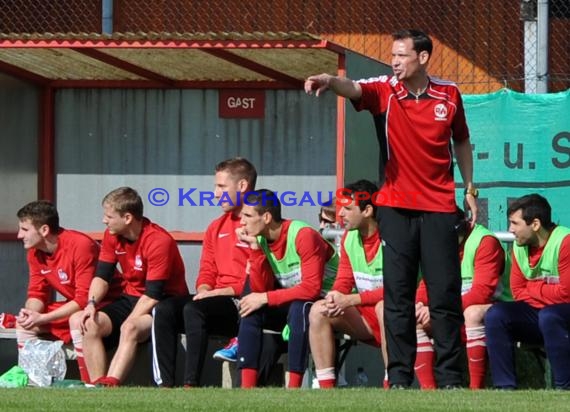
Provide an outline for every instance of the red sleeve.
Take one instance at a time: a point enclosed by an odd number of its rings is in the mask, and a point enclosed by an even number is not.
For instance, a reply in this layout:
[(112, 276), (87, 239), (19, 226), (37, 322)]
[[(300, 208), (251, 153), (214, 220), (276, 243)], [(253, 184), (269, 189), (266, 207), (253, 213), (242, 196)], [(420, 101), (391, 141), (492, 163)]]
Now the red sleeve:
[(217, 288), (230, 287), (234, 290), (236, 296), (240, 296), (242, 293), (245, 285), (246, 269), (246, 265), (251, 251), (248, 247), (245, 254), (235, 246), (232, 255), (232, 272), (223, 278), (224, 285), (220, 285), (219, 281), (216, 285)]
[(349, 258), (348, 258), (344, 244), (348, 231), (345, 231), (342, 237), (340, 244), (340, 250), (339, 252), (340, 256), (338, 268), (336, 277), (332, 289), (340, 292), (344, 294), (350, 294), (355, 285), (353, 270)]
[(471, 290), (462, 296), (463, 310), (472, 305), (491, 303), (501, 276), (504, 270), (505, 258), (504, 251), (498, 239), (492, 236), (484, 236), (476, 252), (474, 264), (474, 276)]
[(99, 255), (99, 260), (104, 262), (111, 263), (115, 264), (117, 262), (117, 258), (115, 254), (115, 248), (117, 240), (115, 236), (111, 235), (107, 229), (104, 233), (103, 239), (101, 245), (101, 249)]
[(196, 282), (196, 290), (199, 286), (206, 285), (213, 289), (217, 289), (230, 287), (234, 290), (236, 297), (242, 293), (244, 285), (246, 264), (250, 253), (250, 249), (248, 245), (239, 241), (235, 232), (236, 228), (240, 227), (240, 222), (239, 218), (233, 216), (230, 212), (217, 219), (208, 226), (204, 239), (201, 256), (199, 273)]
[(360, 293), (361, 303), (362, 306), (372, 306), (383, 300), (383, 288), (379, 288), (371, 290), (367, 291), (364, 291)]
[(157, 233), (152, 240), (146, 244), (146, 251), (143, 252), (146, 257), (147, 262), (146, 275), (145, 281), (160, 281), (170, 279), (174, 266), (174, 251), (178, 249), (173, 249), (172, 244), (173, 240), (168, 235), (161, 233)]
[(558, 266), (560, 277), (560, 286), (566, 298), (565, 302), (570, 302), (570, 242), (570, 236), (566, 236), (562, 243), (559, 256), (559, 262)]
[[(351, 102), (357, 111), (367, 110), (371, 112), (371, 114), (376, 115), (382, 113), (381, 102), (381, 85), (384, 83), (377, 81), (372, 82), (359, 82), (362, 92), (361, 98), (358, 100), (351, 100)], [(387, 80), (388, 78), (387, 76), (383, 76), (380, 78)]]
[(40, 274), (40, 267), (37, 261), (35, 254), (36, 253), (35, 249), (30, 249), (27, 254), (27, 258), (29, 269), (29, 280), (27, 296), (29, 298), (34, 298), (40, 300), (46, 305), (51, 301), (51, 287), (43, 275)]
[(249, 277), (250, 287), (252, 292), (267, 292), (275, 289), (275, 278), (271, 267), (263, 250), (259, 249), (256, 249), (251, 251), (249, 262), (250, 262), (250, 268)]
[(81, 308), (85, 307), (89, 299), (88, 294), (90, 285), (94, 275), (97, 263), (99, 252), (99, 247), (95, 242), (82, 236), (81, 239), (77, 237), (73, 264), (75, 273), (75, 295), (73, 299)]
[(201, 255), (199, 272), (196, 281), (196, 288), (201, 285), (207, 285), (214, 289), (216, 284), (216, 277), (218, 270), (216, 264), (215, 245), (216, 239), (213, 237), (216, 235), (215, 224), (217, 221), (208, 226), (204, 238)]
[(301, 263), (301, 270), (302, 276), (299, 284), (290, 288), (271, 291), (267, 294), (269, 306), (275, 306), (291, 302), (295, 300), (310, 301), (317, 299), (321, 292), (323, 278), (325, 265), (332, 252), (332, 247), (321, 236), (318, 232), (311, 228), (307, 227), (300, 230), (295, 241), (296, 250), (300, 257)]
[(416, 293), (416, 303), (420, 302), (427, 306), (428, 304), (428, 299), (427, 288), (423, 277), (418, 285)]
[(565, 237), (561, 245), (560, 249), (558, 266), (560, 283), (556, 284), (549, 284), (544, 281), (538, 281), (528, 282), (527, 288), (530, 297), (543, 304), (541, 306), (562, 303), (570, 303), (570, 294), (567, 292), (570, 291), (570, 235)]

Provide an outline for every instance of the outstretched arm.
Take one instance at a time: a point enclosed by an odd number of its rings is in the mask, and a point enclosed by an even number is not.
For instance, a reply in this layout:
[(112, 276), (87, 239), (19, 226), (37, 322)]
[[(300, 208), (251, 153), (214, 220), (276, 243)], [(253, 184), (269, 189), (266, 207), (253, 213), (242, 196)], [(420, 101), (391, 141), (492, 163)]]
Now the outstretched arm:
[(310, 95), (314, 93), (317, 97), (322, 93), (329, 89), (340, 96), (354, 100), (358, 100), (362, 95), (362, 90), (359, 83), (352, 81), (351, 79), (338, 77), (324, 73), (317, 75), (311, 76), (305, 81), (304, 88), (306, 93)]

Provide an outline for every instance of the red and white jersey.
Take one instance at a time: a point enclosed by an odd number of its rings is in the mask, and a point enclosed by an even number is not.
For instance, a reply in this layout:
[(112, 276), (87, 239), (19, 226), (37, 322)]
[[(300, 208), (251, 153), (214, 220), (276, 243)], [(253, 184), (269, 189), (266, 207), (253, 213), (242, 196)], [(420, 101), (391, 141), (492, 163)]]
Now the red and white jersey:
[(30, 279), (28, 289), (28, 298), (35, 298), (41, 300), (46, 306), (53, 301), (54, 292), (58, 292), (67, 302), (73, 300), (82, 308), (86, 306), (88, 299), (88, 291), (95, 272), (99, 250), (98, 244), (88, 236), (79, 232), (62, 228), (58, 234), (57, 248), (54, 253), (50, 254), (34, 248), (28, 250), (27, 257), (30, 274)]
[(250, 254), (250, 249), (248, 244), (239, 241), (235, 232), (237, 228), (241, 227), (241, 217), (235, 216), (232, 212), (228, 212), (213, 221), (208, 227), (205, 234), (203, 243), (199, 273), (196, 282), (196, 288), (202, 285), (207, 285), (214, 289), (229, 287), (234, 289), (236, 296), (241, 295), (244, 286), (246, 274), (246, 264)]
[(131, 242), (123, 237), (110, 234), (107, 228), (104, 234), (99, 261), (115, 264), (119, 263), (125, 285), (124, 293), (133, 296), (140, 297), (145, 293), (146, 281), (165, 281), (163, 292), (168, 296), (185, 295), (189, 294), (186, 282), (184, 264), (175, 240), (166, 230), (144, 218), (141, 232), (136, 242)]
[(368, 110), (373, 115), (380, 147), (380, 176), (381, 190), (376, 200), (380, 205), (394, 207), (435, 212), (454, 212), (456, 208), (451, 140), (462, 141), (469, 138), (462, 100), (457, 86), (453, 83), (430, 78), (426, 91), (417, 97), (411, 94), (396, 77), (383, 76), (359, 81), (362, 91), (361, 99), (352, 102), (357, 110)]

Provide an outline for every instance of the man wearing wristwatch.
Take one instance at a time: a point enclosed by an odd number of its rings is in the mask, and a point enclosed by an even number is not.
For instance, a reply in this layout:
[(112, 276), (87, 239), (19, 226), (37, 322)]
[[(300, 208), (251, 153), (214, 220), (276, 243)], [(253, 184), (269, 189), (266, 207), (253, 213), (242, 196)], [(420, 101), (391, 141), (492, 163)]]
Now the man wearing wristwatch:
[(437, 359), (435, 369), (438, 386), (442, 388), (456, 387), (461, 384), (463, 372), (461, 353), (460, 329), (463, 322), (461, 307), (461, 283), (457, 235), (454, 229), (456, 203), (452, 148), (465, 186), (465, 209), (471, 213), (471, 226), (477, 221), (476, 189), (473, 184), (473, 165), (471, 144), (460, 92), (455, 84), (428, 76), (427, 68), (434, 44), (424, 32), (412, 29), (393, 33), (392, 60), (393, 76), (382, 76), (356, 81), (327, 74), (311, 76), (305, 82), (306, 93), (318, 95), (329, 89), (338, 95), (348, 98), (357, 110), (369, 110), (373, 116), (380, 148), (379, 155), (379, 180), (381, 187), (377, 198), (380, 204), (378, 218), (383, 241), (384, 265), (384, 315), (388, 353), (388, 373), (391, 386), (404, 389), (411, 385), (414, 377), (414, 361), (416, 352), (415, 301), (417, 275), (420, 265), (427, 286)]
[[(162, 300), (177, 296), (188, 296), (189, 292), (186, 284), (184, 264), (175, 240), (166, 230), (143, 216), (143, 203), (138, 193), (130, 187), (121, 187), (110, 192), (103, 200), (103, 222), (107, 227), (104, 236), (95, 274), (89, 289), (90, 301), (83, 311), (75, 313), (70, 319), (70, 330), (79, 336), (73, 342), (80, 362), (84, 362), (89, 374), (89, 382), (103, 386), (119, 386), (126, 377), (134, 361), (137, 345), (149, 339), (152, 325), (152, 309)], [(120, 267), (124, 281), (121, 296), (109, 305), (100, 308), (98, 304), (106, 297), (117, 263)], [(107, 369), (106, 349), (118, 347)]]

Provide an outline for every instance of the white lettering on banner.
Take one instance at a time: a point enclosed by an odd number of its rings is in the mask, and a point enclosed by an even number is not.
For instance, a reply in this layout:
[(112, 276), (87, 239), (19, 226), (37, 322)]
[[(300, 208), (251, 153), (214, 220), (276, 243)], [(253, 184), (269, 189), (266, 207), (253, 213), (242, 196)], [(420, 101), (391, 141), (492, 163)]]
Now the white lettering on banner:
[(248, 98), (233, 97), (229, 97), (227, 100), (227, 104), (229, 108), (240, 108), (240, 107), (244, 109), (254, 109), (254, 105), (256, 99), (252, 97)]

